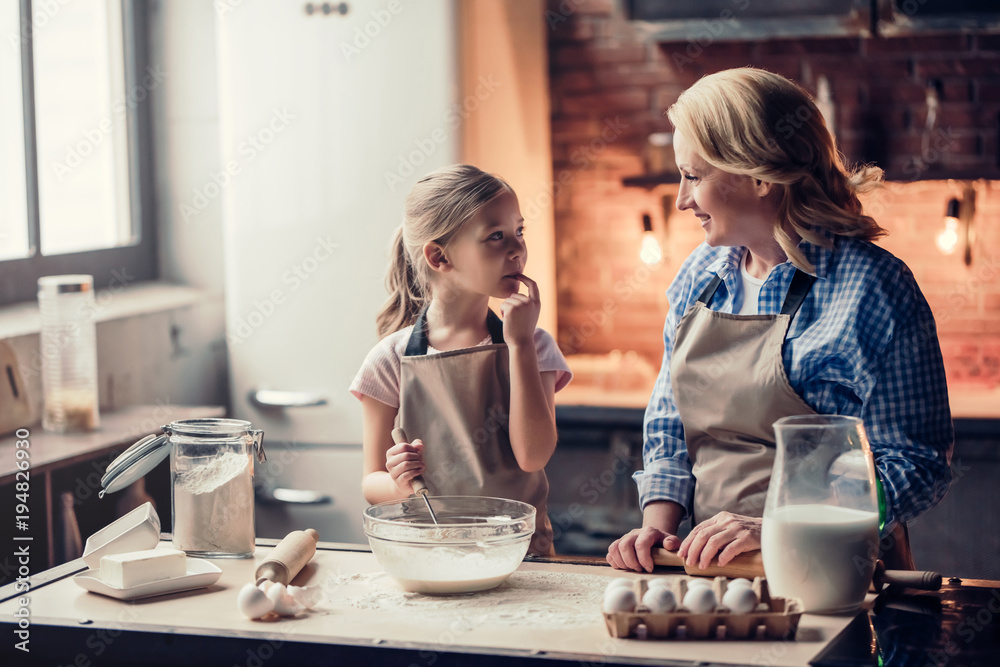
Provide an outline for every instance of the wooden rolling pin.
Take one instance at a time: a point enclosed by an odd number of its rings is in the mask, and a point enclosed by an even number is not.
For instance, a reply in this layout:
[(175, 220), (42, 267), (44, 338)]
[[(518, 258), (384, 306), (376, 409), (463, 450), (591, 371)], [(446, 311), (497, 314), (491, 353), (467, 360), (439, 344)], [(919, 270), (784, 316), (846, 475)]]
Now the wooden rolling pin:
[[(736, 556), (731, 562), (724, 566), (719, 566), (715, 560), (705, 569), (689, 566), (674, 552), (659, 548), (652, 551), (654, 565), (673, 567), (684, 567), (686, 574), (694, 576), (724, 576), (732, 578), (743, 577), (752, 580), (755, 576), (765, 577), (760, 551), (745, 552)], [(871, 590), (878, 593), (888, 584), (923, 590), (940, 590), (942, 579), (940, 574), (927, 571), (887, 570), (880, 559), (876, 563)]]
[(317, 530), (310, 528), (303, 531), (293, 531), (284, 538), (256, 569), (254, 582), (258, 585), (265, 580), (269, 580), (287, 585), (314, 555), (319, 538)]
[(756, 576), (764, 577), (764, 570), (760, 551), (745, 552), (738, 555), (725, 566), (720, 566), (715, 558), (705, 570), (695, 566), (688, 566), (683, 559), (679, 557), (675, 551), (671, 551), (661, 548), (656, 548), (652, 550), (653, 565), (673, 567), (683, 567), (686, 574), (694, 576), (724, 576), (732, 578), (744, 577), (751, 580)]

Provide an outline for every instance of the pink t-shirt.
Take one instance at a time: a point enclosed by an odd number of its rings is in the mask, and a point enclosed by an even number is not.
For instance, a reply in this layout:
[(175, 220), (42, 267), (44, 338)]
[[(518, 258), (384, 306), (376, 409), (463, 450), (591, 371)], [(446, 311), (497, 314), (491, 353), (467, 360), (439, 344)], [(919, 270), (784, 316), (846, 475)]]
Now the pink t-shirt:
[[(385, 337), (369, 352), (350, 387), (351, 393), (360, 400), (362, 396), (368, 396), (392, 407), (399, 408), (400, 386), (400, 359), (404, 354), (408, 341), (413, 329), (412, 325)], [(559, 391), (568, 384), (572, 377), (568, 364), (551, 335), (541, 328), (535, 328), (534, 339), (540, 372), (556, 371), (555, 391)], [(440, 352), (428, 345), (428, 355)], [(479, 344), (484, 345), (491, 344), (492, 340), (488, 337)]]

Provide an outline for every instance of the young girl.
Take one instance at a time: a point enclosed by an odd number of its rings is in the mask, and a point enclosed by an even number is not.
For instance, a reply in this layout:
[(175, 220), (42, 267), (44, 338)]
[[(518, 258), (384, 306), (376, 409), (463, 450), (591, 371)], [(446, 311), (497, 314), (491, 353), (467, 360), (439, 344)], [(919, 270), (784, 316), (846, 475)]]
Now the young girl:
[[(394, 237), (392, 262), (386, 279), (390, 297), (376, 319), (381, 340), (369, 353), (350, 388), (363, 405), (364, 496), (371, 504), (405, 498), (413, 494), (412, 479), (421, 474), (431, 495), (471, 495), (503, 497), (533, 504), (538, 512), (530, 553), (552, 554), (552, 529), (546, 512), (548, 483), (543, 469), (556, 447), (554, 394), (571, 380), (569, 368), (551, 335), (536, 326), (540, 308), (538, 285), (523, 273), (528, 256), (517, 197), (505, 180), (469, 165), (456, 165), (433, 172), (417, 182), (407, 198), (405, 221)], [(398, 425), (411, 441), (395, 445), (390, 432)], [(502, 321), (489, 309), (489, 297), (501, 298)], [(528, 294), (518, 293), (523, 283)]]

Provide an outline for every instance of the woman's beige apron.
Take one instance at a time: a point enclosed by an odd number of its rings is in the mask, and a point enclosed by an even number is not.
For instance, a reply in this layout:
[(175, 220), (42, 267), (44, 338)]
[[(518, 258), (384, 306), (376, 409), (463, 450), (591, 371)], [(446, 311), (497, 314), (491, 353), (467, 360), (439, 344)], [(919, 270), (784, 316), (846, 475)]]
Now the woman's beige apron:
[[(807, 295), (815, 279), (797, 268), (779, 315), (736, 315), (711, 311), (707, 306), (722, 280), (718, 275), (709, 283), (678, 325), (671, 365), (671, 382), (696, 483), (693, 508), (695, 525), (723, 511), (761, 518), (776, 451), (772, 423), (785, 416), (817, 414), (790, 386), (782, 361), (782, 347), (791, 321)], [(889, 548), (880, 555), (890, 568), (913, 569), (905, 523), (895, 527)]]
[(528, 473), (520, 469), (511, 447), (509, 436), (510, 375), (508, 349), (503, 340), (502, 322), (491, 310), (486, 318), (493, 344), (427, 355), (426, 309), (418, 317), (401, 361), (401, 396), (396, 425), (402, 427), (411, 441), (420, 438), (425, 444), (423, 455), (426, 465), (423, 477), (431, 495), (464, 495), (501, 497), (529, 503), (536, 508), (536, 529), (528, 552), (543, 555), (554, 554), (551, 525), (547, 513), (548, 482), (544, 471)]
[(775, 442), (772, 425), (780, 417), (816, 413), (790, 386), (782, 363), (782, 346), (791, 320), (811, 287), (814, 278), (797, 269), (780, 314), (739, 316), (710, 310), (707, 306), (722, 280), (716, 275), (681, 320), (677, 330), (671, 365), (671, 381), (696, 482), (693, 508), (695, 524), (724, 511), (755, 517), (762, 517), (766, 493), (775, 455)]

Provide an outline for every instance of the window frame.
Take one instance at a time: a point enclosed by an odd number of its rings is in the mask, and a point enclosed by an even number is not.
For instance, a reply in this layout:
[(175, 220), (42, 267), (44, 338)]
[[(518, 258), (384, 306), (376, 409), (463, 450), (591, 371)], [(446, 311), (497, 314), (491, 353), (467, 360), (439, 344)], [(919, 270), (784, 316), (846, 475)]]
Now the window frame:
[[(153, 190), (154, 184), (151, 92), (131, 108), (126, 104), (132, 229), (138, 231), (138, 242), (127, 246), (46, 256), (40, 254), (40, 230), (34, 92), (32, 0), (20, 0), (22, 32), (21, 46), (22, 96), (24, 128), (29, 257), (0, 261), (0, 306), (37, 299), (37, 278), (47, 275), (76, 273), (93, 275), (95, 289), (155, 279), (159, 275)], [(143, 75), (150, 65), (149, 48), (149, 14), (147, 3), (134, 0), (122, 0), (126, 93), (136, 90)]]

